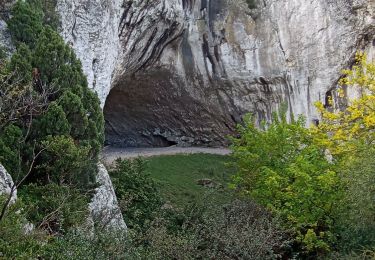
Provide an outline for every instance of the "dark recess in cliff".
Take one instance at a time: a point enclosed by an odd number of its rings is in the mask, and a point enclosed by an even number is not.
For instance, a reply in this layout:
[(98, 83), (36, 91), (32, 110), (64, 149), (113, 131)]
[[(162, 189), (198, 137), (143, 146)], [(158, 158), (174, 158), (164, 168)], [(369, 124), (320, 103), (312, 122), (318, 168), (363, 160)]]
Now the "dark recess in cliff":
[(227, 144), (226, 136), (233, 133), (235, 122), (230, 118), (226, 118), (225, 113), (216, 109), (209, 104), (198, 101), (186, 92), (184, 85), (174, 78), (173, 73), (165, 70), (150, 70), (146, 73), (138, 74), (123, 79), (113, 88), (107, 98), (104, 110), (106, 125), (106, 145), (129, 147), (162, 147), (174, 145), (185, 146), (222, 146)]

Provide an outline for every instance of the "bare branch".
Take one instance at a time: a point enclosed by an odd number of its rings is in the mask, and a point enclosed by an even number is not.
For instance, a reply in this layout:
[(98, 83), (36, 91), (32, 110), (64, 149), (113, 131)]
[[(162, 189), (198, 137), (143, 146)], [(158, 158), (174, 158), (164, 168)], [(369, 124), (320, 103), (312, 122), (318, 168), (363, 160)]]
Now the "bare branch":
[(33, 154), (33, 158), (32, 162), (29, 167), (28, 171), (24, 177), (18, 182), (14, 182), (14, 183), (11, 188), (11, 192), (9, 194), (7, 199), (2, 208), (0, 215), (0, 222), (2, 221), (5, 215), (7, 208), (8, 208), (14, 193), (24, 181), (28, 178), (31, 173), (37, 159), (42, 153), (42, 152), (46, 150), (48, 148), (42, 148), (36, 155), (34, 150)]

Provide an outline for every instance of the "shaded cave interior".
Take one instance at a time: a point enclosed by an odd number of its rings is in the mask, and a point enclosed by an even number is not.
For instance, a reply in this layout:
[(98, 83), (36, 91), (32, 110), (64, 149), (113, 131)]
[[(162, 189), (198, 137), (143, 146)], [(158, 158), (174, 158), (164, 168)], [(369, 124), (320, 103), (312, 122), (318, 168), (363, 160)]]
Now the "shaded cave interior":
[[(227, 137), (235, 128), (235, 123), (226, 111), (220, 111), (217, 104), (195, 98), (192, 94), (187, 92), (186, 87), (168, 72), (158, 70), (153, 72), (148, 71), (147, 75), (138, 75), (123, 79), (115, 83), (108, 96), (104, 108), (106, 145), (118, 147), (167, 147), (175, 145), (182, 146), (221, 146), (226, 145)], [(203, 95), (196, 95), (211, 97), (211, 94)]]
[(131, 85), (125, 89), (120, 87), (116, 87), (111, 90), (106, 100), (104, 109), (105, 125), (105, 145), (108, 145), (118, 147), (169, 147), (178, 143), (165, 136), (168, 134), (156, 130), (158, 129), (157, 120), (153, 115), (153, 109), (150, 109), (152, 103), (149, 97)]

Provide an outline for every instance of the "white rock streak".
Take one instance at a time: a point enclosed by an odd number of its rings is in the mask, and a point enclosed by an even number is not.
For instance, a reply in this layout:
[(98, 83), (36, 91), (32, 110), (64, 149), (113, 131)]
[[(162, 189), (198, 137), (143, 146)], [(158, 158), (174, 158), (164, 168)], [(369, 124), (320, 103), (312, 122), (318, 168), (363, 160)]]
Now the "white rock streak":
[(89, 87), (97, 92), (103, 106), (110, 89), (113, 74), (119, 52), (119, 45), (118, 28), (122, 13), (121, 0), (59, 0), (57, 6), (57, 11), (60, 13), (62, 28), (61, 34), (67, 43), (71, 44), (82, 63), (84, 71), (88, 80)]
[[(10, 175), (2, 165), (0, 163), (0, 195), (10, 195), (12, 187), (13, 187), (14, 183), (11, 176)], [(16, 201), (17, 197), (17, 190), (15, 190), (12, 195), (12, 197), (10, 203), (11, 204), (12, 204)]]
[(98, 224), (102, 226), (107, 229), (126, 230), (127, 227), (124, 221), (123, 216), (119, 207), (115, 192), (109, 175), (107, 169), (101, 164), (98, 165), (99, 171), (97, 177), (98, 184), (100, 185), (96, 190), (96, 192), (89, 206), (90, 212), (91, 217), (89, 222)]

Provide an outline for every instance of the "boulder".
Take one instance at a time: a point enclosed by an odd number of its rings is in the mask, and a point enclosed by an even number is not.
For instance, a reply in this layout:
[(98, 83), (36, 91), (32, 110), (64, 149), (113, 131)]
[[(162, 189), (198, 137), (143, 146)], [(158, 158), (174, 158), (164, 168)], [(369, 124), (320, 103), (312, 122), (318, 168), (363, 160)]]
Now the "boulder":
[(103, 164), (98, 164), (98, 170), (97, 181), (100, 186), (95, 190), (95, 194), (89, 206), (90, 214), (89, 221), (90, 225), (98, 226), (105, 229), (110, 230), (112, 229), (118, 231), (122, 230), (126, 231), (127, 227), (124, 221), (123, 216), (121, 212), (111, 180), (107, 170)]

